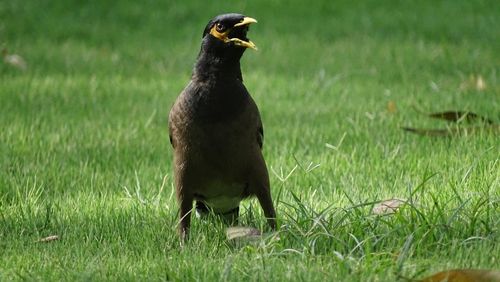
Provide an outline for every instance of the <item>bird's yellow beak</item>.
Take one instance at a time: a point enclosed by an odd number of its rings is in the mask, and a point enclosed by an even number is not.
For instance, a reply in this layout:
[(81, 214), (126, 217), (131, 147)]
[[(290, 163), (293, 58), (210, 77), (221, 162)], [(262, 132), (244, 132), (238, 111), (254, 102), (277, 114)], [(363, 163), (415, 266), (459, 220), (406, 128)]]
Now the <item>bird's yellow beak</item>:
[(249, 17), (244, 17), (242, 21), (234, 25), (234, 27), (242, 26), (251, 24), (252, 23), (257, 23), (257, 20), (253, 18)]
[(241, 39), (237, 38), (229, 38), (228, 36), (231, 30), (236, 27), (246, 26), (251, 24), (253, 23), (257, 23), (257, 20), (253, 18), (249, 17), (244, 17), (240, 22), (236, 24), (232, 27), (221, 33), (221, 32), (217, 31), (215, 24), (210, 31), (210, 34), (226, 43), (231, 42), (233, 42), (235, 45), (256, 50), (258, 49), (256, 45), (251, 41), (245, 41)]

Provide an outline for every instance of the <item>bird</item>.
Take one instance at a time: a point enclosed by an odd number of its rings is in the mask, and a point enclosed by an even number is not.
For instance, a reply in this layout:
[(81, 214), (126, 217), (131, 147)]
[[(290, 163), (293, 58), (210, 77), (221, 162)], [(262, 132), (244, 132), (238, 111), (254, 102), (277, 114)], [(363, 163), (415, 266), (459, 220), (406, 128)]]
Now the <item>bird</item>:
[(257, 106), (244, 85), (240, 64), (240, 59), (247, 48), (257, 50), (257, 46), (246, 36), (250, 25), (258, 22), (254, 19), (235, 12), (216, 16), (208, 22), (203, 32), (201, 47), (189, 82), (179, 95), (171, 108), (168, 120), (170, 141), (173, 151), (174, 183), (179, 210), (178, 232), (182, 242), (186, 241), (188, 237), (194, 201), (197, 215), (203, 215), (211, 211), (228, 219), (237, 219), (239, 214), (239, 205), (242, 200), (254, 196), (258, 199), (270, 227), (276, 230), (276, 214), (271, 195), (268, 171), (262, 152), (264, 133), (260, 114)]

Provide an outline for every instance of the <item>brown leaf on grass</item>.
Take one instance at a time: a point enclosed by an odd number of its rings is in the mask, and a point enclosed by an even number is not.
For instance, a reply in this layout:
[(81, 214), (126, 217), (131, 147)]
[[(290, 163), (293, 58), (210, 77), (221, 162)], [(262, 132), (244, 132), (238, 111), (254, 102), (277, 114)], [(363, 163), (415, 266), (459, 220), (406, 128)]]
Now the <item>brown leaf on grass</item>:
[(253, 240), (261, 238), (262, 234), (260, 230), (250, 227), (243, 227), (239, 226), (241, 227), (231, 227), (227, 228), (226, 233), (228, 240), (242, 239)]
[(49, 236), (44, 238), (39, 239), (37, 242), (42, 242), (44, 243), (53, 241), (58, 240), (59, 240), (59, 236), (57, 235), (51, 235), (53, 236)]
[(425, 136), (442, 137), (465, 136), (475, 134), (479, 132), (496, 133), (500, 133), (500, 125), (490, 125), (486, 126), (462, 127), (456, 127), (444, 129), (423, 129), (407, 127), (400, 127), (405, 131)]
[(389, 101), (387, 104), (387, 112), (392, 113), (390, 114), (395, 113), (397, 112), (397, 108), (395, 102), (393, 101)]
[(481, 75), (470, 75), (467, 79), (461, 82), (459, 88), (461, 90), (472, 90), (483, 91), (487, 89), (487, 85), (486, 82)]
[(399, 199), (395, 198), (391, 199), (385, 200), (377, 204), (373, 207), (372, 212), (374, 214), (380, 215), (391, 214), (395, 213), (399, 208), (406, 204), (406, 200)]
[(428, 114), (424, 113), (417, 109), (414, 109), (418, 112), (432, 118), (441, 119), (452, 122), (458, 122), (463, 120), (468, 122), (479, 121), (483, 122), (483, 126), (471, 126), (467, 127), (459, 126), (442, 129), (424, 129), (408, 127), (400, 127), (404, 130), (413, 133), (425, 136), (438, 136), (444, 137), (461, 136), (465, 136), (481, 132), (492, 133), (496, 133), (500, 132), (500, 125), (496, 124), (491, 120), (487, 118), (471, 112), (465, 111), (447, 111)]
[(451, 270), (440, 272), (431, 276), (430, 276), (418, 281), (423, 282), (477, 282), (500, 282), (500, 271), (494, 270), (485, 270), (463, 269), (454, 269), (456, 270)]
[(226, 231), (226, 235), (229, 243), (237, 247), (242, 247), (249, 244), (258, 244), (261, 240), (263, 236), (260, 230), (250, 227), (229, 227)]
[(227, 228), (226, 233), (227, 238), (229, 243), (230, 243), (234, 246), (241, 247), (248, 245), (257, 245), (263, 242), (279, 241), (280, 237), (278, 232), (265, 233), (263, 234), (260, 230), (250, 227), (245, 227), (239, 226), (241, 227), (231, 227)]
[(486, 84), (482, 77), (483, 76), (478, 75), (476, 79), (476, 88), (477, 90), (482, 91), (486, 89)]
[(2, 55), (4, 63), (13, 67), (21, 70), (24, 71), (27, 69), (27, 64), (23, 57), (19, 55), (15, 54), (9, 54), (6, 48), (2, 49)]
[(493, 124), (493, 121), (489, 119), (479, 115), (472, 112), (462, 111), (446, 111), (442, 112), (432, 113), (428, 115), (429, 117), (434, 118), (446, 120), (452, 122), (457, 122), (463, 120), (467, 121), (468, 122), (478, 121), (478, 120), (489, 124)]

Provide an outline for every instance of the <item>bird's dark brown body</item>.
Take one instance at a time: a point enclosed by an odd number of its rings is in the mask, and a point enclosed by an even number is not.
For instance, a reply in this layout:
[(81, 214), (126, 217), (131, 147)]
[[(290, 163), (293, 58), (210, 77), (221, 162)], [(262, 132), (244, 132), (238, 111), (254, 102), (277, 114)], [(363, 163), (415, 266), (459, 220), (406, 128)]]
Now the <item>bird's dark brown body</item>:
[[(186, 238), (189, 228), (193, 201), (197, 201), (197, 206), (206, 207), (220, 214), (237, 211), (241, 200), (256, 195), (271, 226), (275, 229), (275, 213), (271, 197), (267, 168), (261, 152), (263, 136), (262, 125), (258, 108), (243, 84), (239, 61), (245, 49), (254, 46), (246, 37), (247, 25), (256, 20), (236, 14), (225, 14), (210, 21), (205, 30), (201, 50), (190, 82), (177, 99), (169, 115), (170, 138), (174, 151), (175, 186), (180, 207), (180, 233), (182, 238)], [(224, 30), (218, 26), (223, 24)]]

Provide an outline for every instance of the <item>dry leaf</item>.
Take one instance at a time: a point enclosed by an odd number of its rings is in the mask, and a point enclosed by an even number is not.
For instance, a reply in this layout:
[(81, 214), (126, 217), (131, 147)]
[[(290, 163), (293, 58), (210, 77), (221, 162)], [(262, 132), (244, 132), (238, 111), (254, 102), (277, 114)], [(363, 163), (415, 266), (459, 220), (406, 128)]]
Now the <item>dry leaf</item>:
[(400, 207), (406, 204), (406, 200), (405, 200), (394, 198), (395, 199), (391, 199), (385, 200), (375, 205), (372, 210), (372, 213), (378, 215), (391, 214), (395, 213)]
[(464, 81), (462, 81), (459, 87), (460, 90), (473, 90), (482, 91), (486, 90), (487, 86), (485, 81), (481, 75), (470, 75), (468, 79)]
[(476, 89), (480, 91), (482, 91), (486, 89), (486, 84), (483, 79), (482, 76), (478, 75), (476, 81)]
[(6, 48), (5, 47), (2, 51), (3, 61), (7, 64), (23, 71), (27, 69), (27, 64), (25, 60), (20, 55), (14, 54), (9, 54)]
[(474, 134), (479, 132), (496, 133), (500, 133), (500, 125), (490, 125), (486, 126), (462, 127), (456, 127), (445, 129), (422, 129), (406, 127), (402, 127), (403, 130), (420, 135), (426, 136), (439, 137), (465, 136)]
[(389, 113), (393, 113), (397, 112), (397, 110), (396, 105), (394, 101), (389, 101), (387, 104), (387, 110)]
[(429, 277), (424, 278), (421, 282), (483, 282), (500, 282), (500, 271), (492, 270), (484, 270), (462, 269), (458, 269), (454, 270), (451, 270), (440, 272)]
[(37, 242), (49, 242), (57, 240), (59, 240), (59, 236), (57, 235), (51, 235), (53, 236), (49, 236), (38, 240)]
[(431, 81), (430, 84), (431, 89), (436, 92), (439, 91), (439, 86), (433, 81)]
[(472, 112), (462, 111), (444, 111), (446, 112), (442, 112), (432, 113), (428, 115), (429, 117), (447, 120), (447, 121), (456, 122), (463, 120), (464, 120), (468, 122), (472, 122), (478, 120), (489, 124), (493, 124), (493, 121), (489, 119), (479, 115)]
[(226, 231), (226, 235), (229, 241), (230, 240), (241, 239), (245, 239), (250, 241), (252, 240), (259, 239), (263, 236), (260, 230), (250, 227), (228, 227)]
[(275, 232), (261, 234), (263, 233), (259, 230), (251, 227), (229, 227), (226, 231), (226, 235), (229, 241), (232, 245), (237, 247), (241, 247), (249, 245), (257, 245), (266, 242), (275, 241), (279, 241), (280, 239), (279, 233)]
[(402, 127), (400, 128), (408, 132), (414, 133), (419, 135), (428, 136), (444, 136), (442, 137), (451, 136), (455, 134), (446, 129), (422, 129), (406, 127)]
[(447, 137), (464, 135), (465, 136), (473, 134), (479, 132), (496, 133), (500, 133), (500, 125), (496, 124), (491, 120), (487, 118), (471, 112), (465, 111), (447, 111), (428, 114), (423, 113), (417, 109), (415, 110), (422, 114), (424, 114), (432, 118), (436, 118), (441, 119), (452, 122), (456, 122), (464, 120), (468, 122), (472, 122), (478, 120), (482, 122), (487, 125), (478, 126), (460, 127), (452, 127), (444, 129), (423, 129), (407, 127), (402, 127), (403, 130), (417, 134), (427, 136), (438, 136)]

